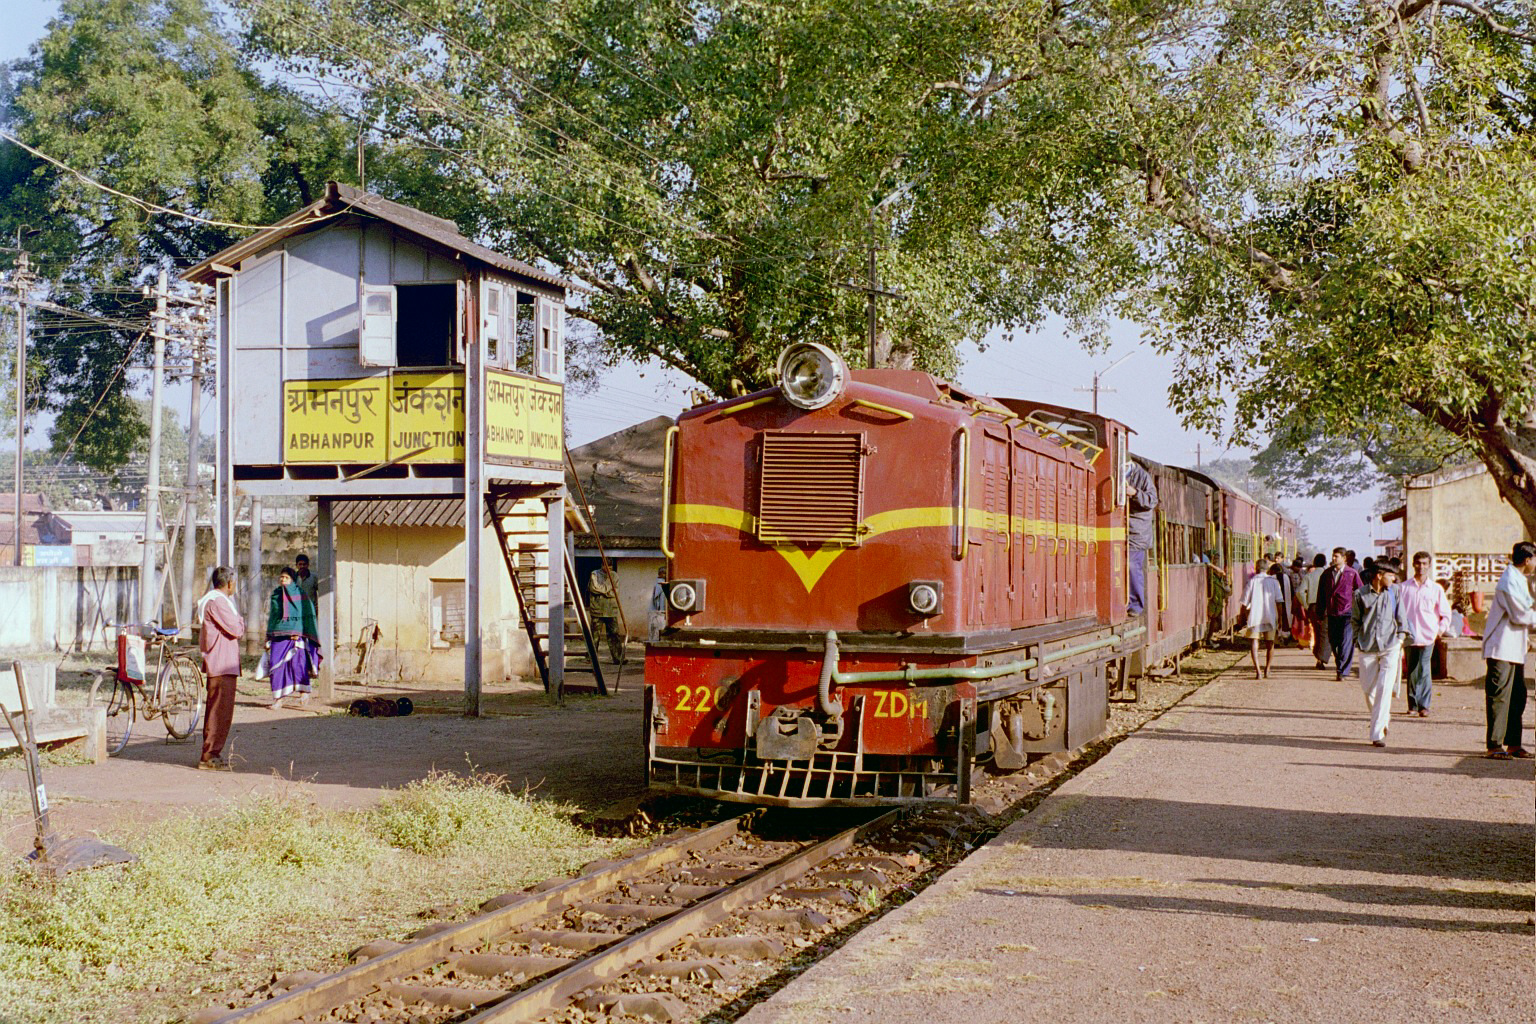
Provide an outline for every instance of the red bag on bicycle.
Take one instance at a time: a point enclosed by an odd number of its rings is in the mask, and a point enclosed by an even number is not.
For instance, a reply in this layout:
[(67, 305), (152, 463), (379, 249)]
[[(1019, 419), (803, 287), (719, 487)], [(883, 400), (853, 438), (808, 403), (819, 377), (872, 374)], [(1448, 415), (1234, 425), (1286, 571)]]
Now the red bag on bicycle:
[(122, 682), (144, 685), (146, 673), (146, 646), (143, 637), (120, 632), (117, 638), (117, 679)]

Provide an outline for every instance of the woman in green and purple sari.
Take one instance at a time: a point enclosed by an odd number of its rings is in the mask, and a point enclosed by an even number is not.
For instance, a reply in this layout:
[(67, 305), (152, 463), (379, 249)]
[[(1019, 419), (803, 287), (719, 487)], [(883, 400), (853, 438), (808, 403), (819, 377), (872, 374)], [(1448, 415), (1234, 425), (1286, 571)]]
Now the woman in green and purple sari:
[(271, 595), (267, 625), (267, 649), (269, 676), (272, 693), (272, 707), (276, 708), (288, 696), (298, 694), (306, 701), (310, 690), (310, 677), (317, 673), (321, 659), (314, 606), (298, 585), (295, 571), (285, 566), (279, 573), (279, 583)]

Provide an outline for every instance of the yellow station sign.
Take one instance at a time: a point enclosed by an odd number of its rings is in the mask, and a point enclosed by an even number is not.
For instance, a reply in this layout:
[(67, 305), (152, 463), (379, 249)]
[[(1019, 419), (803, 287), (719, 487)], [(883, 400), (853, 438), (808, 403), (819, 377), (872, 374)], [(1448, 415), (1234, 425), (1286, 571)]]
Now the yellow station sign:
[[(287, 463), (374, 464), (387, 462), (452, 463), (464, 461), (465, 407), (463, 373), (394, 371), (387, 375), (358, 379), (293, 380), (285, 382), (283, 453)], [(559, 465), (563, 458), (563, 389), (560, 384), (493, 369), (487, 371), (486, 408), (486, 461), (508, 464), (539, 462)]]
[(487, 430), (485, 452), (487, 461), (505, 463), (544, 462), (560, 465), (563, 458), (563, 388), (559, 384), (488, 368), (485, 413)]
[(285, 382), (283, 417), (284, 461), (290, 463), (379, 463), (387, 460), (388, 396), (388, 379), (381, 377), (341, 380), (302, 380)]
[(465, 417), (463, 375), (455, 372), (429, 373), (395, 372), (390, 377), (388, 459), (406, 462), (462, 462), (464, 458)]

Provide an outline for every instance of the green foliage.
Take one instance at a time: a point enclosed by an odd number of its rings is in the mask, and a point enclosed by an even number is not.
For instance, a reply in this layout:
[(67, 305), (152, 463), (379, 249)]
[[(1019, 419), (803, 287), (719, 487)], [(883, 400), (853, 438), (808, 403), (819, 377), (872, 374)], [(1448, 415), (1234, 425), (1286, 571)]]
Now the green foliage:
[[(24, 224), (41, 231), (26, 240), (48, 301), (112, 320), (89, 323), (54, 312), (36, 311), (30, 356), (41, 409), (57, 413), (56, 448), (85, 426), (74, 451), (95, 470), (114, 471), (145, 446), (149, 432), (127, 396), (152, 349), (140, 336), (151, 307), (138, 288), (163, 266), (175, 273), (250, 232), (243, 225), (267, 224), (319, 196), (328, 178), (355, 179), (358, 117), (342, 106), (316, 103), (291, 86), (265, 80), (207, 0), (64, 0), (45, 37), (0, 76), (0, 126), (35, 147), (122, 193), (217, 222), (213, 224), (150, 211), (142, 204), (103, 191), (11, 145), (0, 145), (0, 236), (9, 236)], [(435, 173), (431, 155), (418, 146), (395, 146), (384, 140), (370, 159), (370, 188), (406, 201), (427, 193), (452, 216), (453, 192)], [(186, 358), (174, 344), (166, 354), (169, 363)]]
[(393, 846), (423, 855), (439, 855), (452, 848), (489, 849), (511, 844), (523, 849), (579, 847), (585, 836), (565, 819), (552, 816), (544, 807), (524, 798), (510, 796), (502, 790), (505, 780), (496, 777), (475, 775), (468, 778), (437, 772), (427, 778), (411, 784), (385, 798), (371, 814), (372, 829)]
[(802, 337), (827, 342), (863, 364), (866, 299), (843, 284), (866, 282), (869, 249), (876, 245), (880, 279), (908, 298), (879, 301), (899, 357), (940, 373), (954, 369), (954, 346), (1001, 323), (1027, 327), (1055, 311), (1087, 324), (1118, 281), (1107, 270), (1133, 253), (1101, 241), (1114, 210), (1050, 162), (1071, 129), (1047, 109), (1032, 119), (1001, 115), (1009, 88), (1066, 58), (1066, 45), (1040, 34), (1051, 18), (1045, 5), (825, 2), (695, 4), (561, 0), (532, 9), (515, 2), (465, 6), (429, 0), (248, 0), (254, 38), (296, 70), (337, 75), (375, 98), (391, 130), (443, 146), (460, 179), (474, 189), (495, 243), (529, 258), (545, 258), (594, 289), (578, 314), (603, 328), (612, 358), (656, 356), (724, 395), (763, 386), (783, 345)]

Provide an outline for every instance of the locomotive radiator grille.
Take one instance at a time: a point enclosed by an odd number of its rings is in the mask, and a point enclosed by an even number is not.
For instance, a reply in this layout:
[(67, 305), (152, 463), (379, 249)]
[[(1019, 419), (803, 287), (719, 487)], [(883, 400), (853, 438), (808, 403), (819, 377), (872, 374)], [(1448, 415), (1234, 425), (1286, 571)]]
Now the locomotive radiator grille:
[(864, 442), (860, 433), (808, 433), (766, 432), (762, 434), (757, 537), (765, 543), (788, 542), (858, 546), (861, 520)]

